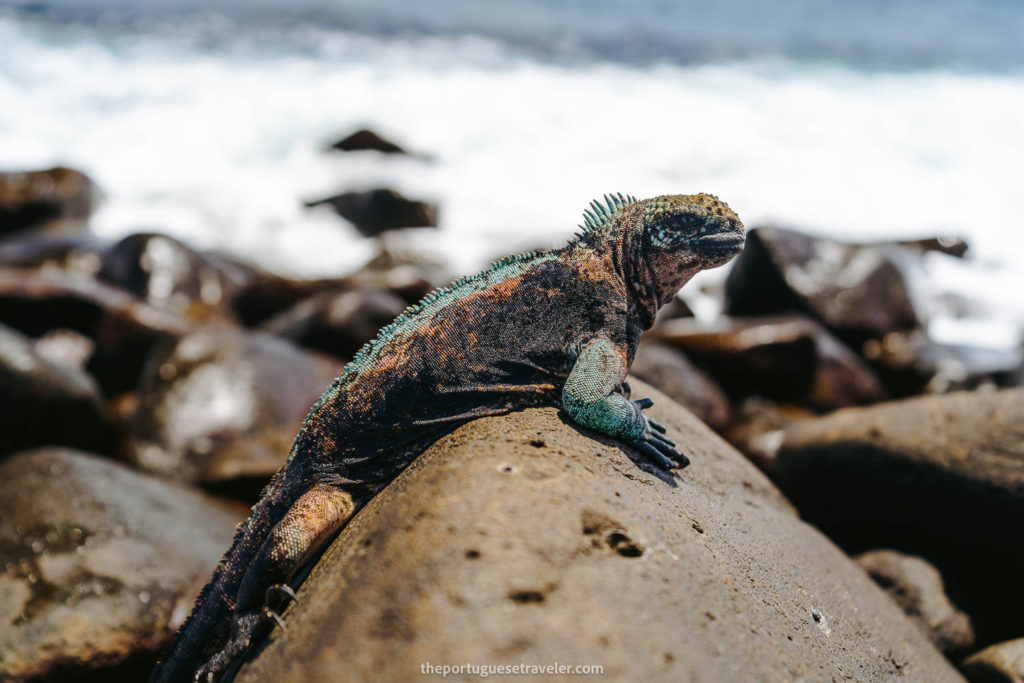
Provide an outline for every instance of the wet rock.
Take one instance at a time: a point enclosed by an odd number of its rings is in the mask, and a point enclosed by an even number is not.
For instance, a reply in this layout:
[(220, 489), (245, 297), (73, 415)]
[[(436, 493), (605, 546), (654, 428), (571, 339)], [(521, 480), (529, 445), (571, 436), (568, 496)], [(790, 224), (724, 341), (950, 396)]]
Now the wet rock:
[(92, 180), (79, 171), (64, 167), (56, 167), (39, 171), (0, 173), (0, 236), (28, 229), (61, 227), (74, 222), (82, 223), (90, 215), (98, 198), (98, 191)]
[(407, 154), (406, 150), (394, 143), (382, 137), (373, 131), (366, 129), (360, 129), (332, 144), (329, 149), (346, 152), (371, 150), (387, 154)]
[(769, 476), (774, 476), (778, 451), (783, 441), (785, 428), (795, 421), (814, 417), (815, 413), (796, 406), (776, 403), (761, 397), (752, 397), (743, 401), (733, 413), (733, 419), (720, 433), (724, 439), (736, 448)]
[(307, 203), (308, 208), (326, 204), (341, 216), (353, 224), (359, 233), (365, 237), (372, 237), (387, 231), (401, 228), (422, 227), (437, 227), (438, 208), (436, 204), (406, 198), (394, 190), (383, 188), (360, 192), (348, 192)]
[(124, 238), (105, 253), (98, 275), (100, 279), (125, 289), (152, 306), (172, 312), (190, 321), (203, 322), (232, 320), (229, 303), (253, 276), (251, 272), (216, 256), (200, 254), (179, 241), (164, 235), (152, 233), (138, 233)]
[(935, 646), (952, 658), (956, 658), (971, 648), (974, 643), (974, 633), (968, 616), (951, 603), (945, 592), (944, 582), (938, 570), (924, 559), (890, 550), (873, 550), (858, 556), (855, 560), (924, 633)]
[(843, 410), (821, 418), (797, 422), (788, 427), (779, 454), (775, 478), (805, 518), (853, 553), (883, 546), (924, 556), (937, 564), (961, 607), (970, 615), (981, 643), (1018, 634), (1024, 599), (1019, 580), (1024, 573), (1024, 445), (1024, 388), (995, 391), (965, 392), (903, 400), (865, 408)]
[(749, 231), (745, 249), (735, 261), (726, 282), (726, 312), (732, 315), (761, 315), (795, 311), (806, 312), (822, 322), (856, 349), (867, 339), (878, 339), (893, 331), (916, 329), (920, 320), (894, 252), (898, 247), (848, 244), (811, 236), (794, 231), (774, 228), (760, 228)]
[(971, 656), (962, 663), (961, 668), (963, 673), (971, 683), (1024, 683), (1024, 637), (1014, 640), (993, 645)]
[(0, 681), (79, 680), (90, 674), (101, 680), (143, 680), (156, 655), (190, 611), (193, 600), (232, 538), (234, 524), (245, 515), (239, 506), (228, 506), (200, 493), (135, 473), (120, 464), (76, 451), (53, 448), (20, 453), (0, 463)]
[(655, 342), (643, 342), (639, 347), (631, 369), (632, 374), (650, 384), (690, 410), (713, 429), (718, 430), (730, 420), (730, 407), (728, 399), (719, 387), (705, 374), (693, 366), (682, 352), (670, 346)]
[(260, 330), (289, 339), (303, 346), (331, 354), (340, 358), (352, 358), (363, 345), (375, 337), (378, 331), (400, 314), (408, 306), (404, 300), (389, 292), (377, 289), (326, 292), (300, 302), (262, 324)]
[(301, 350), (286, 340), (231, 328), (205, 327), (185, 336), (172, 345), (153, 354), (143, 375), (128, 448), (128, 458), (144, 469), (176, 479), (223, 485), (227, 480), (249, 477), (263, 482), (283, 464), (293, 440), (309, 410), (342, 369), (341, 362)]
[(329, 680), (343, 670), (349, 679), (404, 680), (420, 676), (422, 663), (561, 663), (602, 665), (605, 680), (815, 680), (839, 678), (957, 681), (960, 677), (867, 576), (820, 534), (801, 522), (768, 480), (692, 415), (637, 381), (637, 395), (655, 395), (654, 413), (693, 457), (693, 464), (674, 479), (649, 474), (631, 461), (625, 450), (603, 438), (593, 439), (567, 424), (553, 408), (534, 409), (474, 422), (441, 439), (363, 510), (322, 557), (285, 616), (287, 630), (276, 630), (267, 646), (241, 667), (238, 682)]
[(98, 380), (104, 392), (110, 396), (135, 388), (142, 365), (156, 343), (178, 338), (189, 329), (188, 323), (173, 314), (148, 306), (121, 289), (91, 279), (48, 270), (0, 269), (0, 321), (33, 337), (39, 337), (53, 330), (70, 329), (90, 339), (96, 345), (86, 367)]
[(699, 367), (707, 372), (737, 401), (752, 395), (759, 395), (783, 402), (810, 406), (819, 410), (831, 410), (839, 407), (876, 402), (887, 397), (884, 388), (867, 365), (855, 354), (814, 321), (797, 316), (778, 316), (761, 318), (721, 318), (713, 324), (701, 324), (694, 320), (670, 321), (651, 331), (651, 336), (681, 349)]
[(117, 435), (96, 383), (87, 373), (75, 368), (57, 364), (45, 358), (36, 351), (30, 339), (10, 328), (0, 325), (0, 455), (35, 446), (51, 444), (70, 445), (106, 453), (114, 452)]

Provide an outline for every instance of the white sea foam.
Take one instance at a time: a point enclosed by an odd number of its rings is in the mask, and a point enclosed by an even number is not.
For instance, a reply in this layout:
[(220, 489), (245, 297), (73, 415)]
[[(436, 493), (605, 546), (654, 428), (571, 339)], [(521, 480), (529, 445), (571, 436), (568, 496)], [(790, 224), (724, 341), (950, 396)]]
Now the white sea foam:
[[(412, 241), (451, 257), (454, 271), (467, 271), (506, 251), (558, 244), (572, 234), (581, 209), (597, 193), (620, 191), (642, 196), (708, 190), (726, 199), (750, 227), (768, 222), (856, 240), (958, 233), (967, 238), (986, 278), (942, 259), (928, 261), (932, 279), (987, 298), (987, 311), (1018, 324), (1024, 319), (1024, 214), (1021, 209), (1024, 143), (1024, 76), (925, 71), (884, 73), (782, 62), (692, 66), (567, 65), (512, 56), (485, 39), (386, 40), (329, 32), (317, 52), (261, 56), (251, 48), (188, 49), (169, 36), (109, 39), (6, 19), (0, 20), (0, 165), (21, 168), (63, 163), (85, 169), (101, 184), (108, 198), (92, 221), (96, 233), (113, 238), (142, 229), (159, 229), (203, 247), (229, 250), (281, 271), (311, 275), (337, 274), (360, 263), (372, 250), (327, 209), (305, 210), (300, 201), (347, 189), (389, 185), (410, 196), (441, 202), (441, 231), (410, 231)], [(324, 143), (364, 123), (434, 161), (323, 153)], [(947, 317), (935, 327), (952, 339), (972, 335)]]

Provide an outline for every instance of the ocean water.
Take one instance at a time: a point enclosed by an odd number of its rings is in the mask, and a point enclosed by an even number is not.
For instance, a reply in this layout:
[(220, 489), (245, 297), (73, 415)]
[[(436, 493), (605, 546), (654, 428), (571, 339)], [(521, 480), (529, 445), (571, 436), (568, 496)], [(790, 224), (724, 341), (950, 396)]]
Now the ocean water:
[[(780, 3), (575, 0), (564, 2), (472, 0), (353, 2), (151, 2), (0, 2), (0, 168), (27, 168), (62, 163), (86, 170), (107, 195), (90, 228), (111, 239), (140, 230), (162, 230), (202, 247), (227, 250), (279, 271), (301, 275), (334, 275), (360, 265), (375, 249), (328, 209), (305, 210), (302, 201), (346, 190), (385, 186), (441, 204), (441, 230), (408, 231), (411, 243), (444, 255), (456, 273), (469, 271), (506, 252), (559, 244), (571, 235), (588, 200), (607, 191), (638, 195), (709, 191), (728, 201), (749, 227), (770, 223), (843, 239), (871, 240), (957, 234), (972, 244), (968, 262), (931, 254), (914, 280), (929, 302), (932, 330), (942, 341), (1018, 345), (1024, 321), (1024, 5), (1011, 0), (865, 3), (801, 0)], [(365, 124), (430, 160), (324, 153), (326, 144)], [(969, 316), (943, 306), (950, 290), (972, 301)]]

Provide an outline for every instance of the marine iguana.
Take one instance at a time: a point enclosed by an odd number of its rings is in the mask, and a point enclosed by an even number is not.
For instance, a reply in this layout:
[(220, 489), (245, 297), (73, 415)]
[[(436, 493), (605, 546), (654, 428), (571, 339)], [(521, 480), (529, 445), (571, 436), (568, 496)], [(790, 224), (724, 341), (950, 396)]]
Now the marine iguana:
[(356, 512), (432, 442), (470, 420), (538, 405), (560, 405), (573, 422), (631, 445), (659, 468), (685, 467), (689, 461), (665, 434), (665, 427), (642, 414), (651, 399), (630, 400), (623, 385), (642, 331), (650, 327), (658, 310), (698, 271), (725, 264), (743, 248), (745, 230), (736, 214), (717, 198), (706, 194), (661, 196), (641, 201), (619, 194), (591, 203), (577, 236), (561, 249), (523, 254), (498, 261), (481, 273), (458, 280), (412, 306), (365, 345), (312, 408), (283, 467), (268, 484), (196, 604), (151, 681), (217, 681), (249, 647), (283, 621), (279, 614), (301, 579), (301, 570)]

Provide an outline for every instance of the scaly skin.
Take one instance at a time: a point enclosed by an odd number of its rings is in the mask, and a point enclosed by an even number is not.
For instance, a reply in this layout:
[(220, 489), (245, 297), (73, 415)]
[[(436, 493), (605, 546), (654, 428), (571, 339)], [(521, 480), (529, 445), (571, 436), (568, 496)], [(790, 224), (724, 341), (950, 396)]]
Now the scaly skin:
[(698, 271), (724, 264), (741, 250), (745, 236), (740, 220), (726, 205), (710, 195), (671, 195), (640, 201), (619, 195), (591, 204), (581, 233), (564, 248), (509, 258), (433, 294), (404, 313), (361, 350), (312, 409), (294, 443), (287, 462), (268, 485), (182, 627), (151, 681), (216, 681), (281, 619), (278, 613), (301, 578), (300, 571), (374, 493), (383, 488), (432, 442), (470, 420), (539, 405), (560, 405), (574, 422), (634, 447), (662, 469), (686, 465), (689, 461), (664, 434), (665, 428), (641, 413), (651, 400), (631, 401), (620, 392), (642, 331), (651, 325), (657, 311)]

